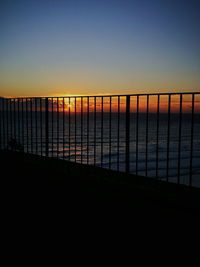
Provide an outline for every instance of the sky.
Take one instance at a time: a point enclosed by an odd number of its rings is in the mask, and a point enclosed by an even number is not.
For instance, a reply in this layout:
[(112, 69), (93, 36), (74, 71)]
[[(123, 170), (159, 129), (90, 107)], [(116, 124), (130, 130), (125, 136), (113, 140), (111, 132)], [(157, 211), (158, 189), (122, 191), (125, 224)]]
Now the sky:
[(200, 1), (190, 0), (118, 0), (85, 1), (71, 0), (0, 0), (0, 96), (56, 96), (81, 95), (117, 94), (200, 91)]

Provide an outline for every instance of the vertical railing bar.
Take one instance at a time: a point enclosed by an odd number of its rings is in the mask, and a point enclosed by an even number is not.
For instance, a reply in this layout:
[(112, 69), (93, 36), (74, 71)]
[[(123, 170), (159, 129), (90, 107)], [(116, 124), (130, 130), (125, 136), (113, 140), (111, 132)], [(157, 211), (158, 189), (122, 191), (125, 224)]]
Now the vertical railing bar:
[(4, 97), (3, 100), (3, 147), (5, 151), (6, 137), (6, 129), (5, 125), (6, 123), (5, 114), (6, 116), (5, 107), (5, 103), (6, 99)]
[[(11, 131), (11, 126), (12, 122), (11, 117), (11, 98), (7, 99), (7, 111), (8, 109), (7, 116), (7, 124), (8, 122), (7, 127), (8, 136), (7, 138), (8, 142), (7, 140), (7, 150), (9, 150), (10, 146), (10, 142), (12, 138)], [(1, 148), (1, 134), (2, 136), (1, 129), (2, 125), (1, 118), (1, 104), (2, 98), (0, 98), (0, 150)]]
[(59, 157), (59, 98), (57, 98), (57, 160)]
[(26, 131), (27, 139), (26, 137), (27, 142), (26, 146), (27, 144), (27, 153), (29, 153), (29, 137), (28, 139), (29, 135), (29, 133), (28, 120), (29, 122), (28, 117), (28, 100), (26, 97)]
[(192, 118), (191, 119), (191, 133), (190, 148), (190, 167), (189, 182), (189, 186), (192, 186), (192, 176), (193, 160), (193, 143), (194, 127), (194, 108), (195, 98), (195, 94), (192, 94), (192, 107), (191, 114)]
[(7, 130), (7, 149), (8, 151), (9, 137), (10, 139), (9, 130), (10, 120), (9, 111), (10, 113), (9, 106), (9, 99), (6, 99), (6, 108), (7, 112), (6, 113), (7, 127), (6, 132)]
[(38, 131), (37, 127), (38, 129), (37, 122), (37, 100), (35, 97), (35, 131), (36, 145), (36, 154), (38, 154), (38, 132), (37, 129)]
[(19, 112), (20, 106), (20, 99), (19, 98), (17, 99), (18, 103), (17, 107), (18, 121), (18, 141), (19, 139), (18, 143), (20, 144), (21, 143), (20, 136), (20, 120), (21, 122), (20, 117), (20, 110)]
[(2, 107), (3, 111), (2, 110), (3, 121), (2, 125), (3, 127), (3, 131), (2, 136), (3, 134), (3, 148), (5, 151), (6, 137), (6, 130), (5, 123), (6, 125), (5, 113), (6, 115), (5, 108), (5, 103), (6, 99), (4, 97), (3, 99), (3, 103)]
[(0, 116), (0, 122), (1, 126), (0, 130), (1, 140), (0, 138), (1, 146), (2, 150), (4, 146), (3, 145), (3, 98), (0, 99), (1, 101)]
[(3, 124), (3, 147), (5, 150), (5, 142), (6, 138), (5, 123), (5, 98), (3, 98), (3, 106), (2, 104), (3, 112), (2, 110), (3, 121), (2, 126)]
[(120, 148), (120, 96), (118, 96), (118, 107), (117, 122), (117, 169), (119, 172), (119, 164)]
[(112, 98), (110, 95), (110, 103), (109, 118), (109, 169), (111, 169), (111, 133), (112, 135), (111, 126), (112, 128), (111, 122), (112, 108)]
[(43, 113), (42, 108), (42, 98), (40, 98), (40, 142), (41, 152), (41, 156), (43, 156), (43, 128), (42, 125), (43, 127), (42, 123), (43, 119), (42, 121), (42, 111)]
[(6, 100), (7, 99), (3, 98), (3, 147), (5, 151), (6, 145), (5, 147), (6, 143), (6, 109), (5, 111), (6, 107)]
[(14, 138), (16, 142), (17, 140), (16, 127), (16, 99), (14, 99)]
[(145, 164), (145, 176), (148, 176), (148, 138), (149, 122), (149, 95), (147, 95), (147, 105), (146, 109), (147, 107), (146, 112), (146, 155), (145, 159), (146, 157)]
[(126, 168), (126, 173), (129, 173), (130, 169), (130, 96), (126, 96), (126, 165), (125, 170)]
[(49, 101), (48, 97), (46, 98), (45, 99), (45, 140), (46, 146), (45, 144), (46, 157), (50, 156), (49, 155), (49, 107), (48, 103)]
[(7, 99), (3, 98), (3, 108), (2, 106), (3, 110), (2, 114), (3, 116), (3, 147), (4, 151), (6, 148), (6, 100)]
[(76, 107), (76, 98), (75, 96), (74, 105), (75, 105), (74, 110), (74, 118), (75, 122), (74, 120), (75, 128), (74, 130), (75, 132), (74, 136), (75, 135), (74, 139), (75, 137), (74, 144), (74, 149), (75, 153), (74, 158), (76, 163), (77, 146), (77, 135), (76, 137), (77, 131), (77, 124), (76, 126), (77, 122)]
[(71, 114), (70, 105), (71, 100), (69, 96), (69, 130), (68, 128), (69, 134), (68, 133), (69, 143), (69, 152), (68, 150), (69, 154), (69, 161), (71, 156), (70, 150), (71, 148), (71, 142), (70, 144), (71, 140), (70, 141), (71, 138), (70, 137), (71, 125), (70, 126), (71, 122), (71, 117), (70, 119), (71, 115), (70, 112)]
[(13, 122), (12, 109), (12, 99), (10, 99), (10, 123), (11, 121), (10, 125), (11, 139), (13, 138)]
[(167, 182), (169, 179), (169, 155), (170, 139), (170, 128), (171, 112), (171, 96), (169, 93), (168, 100), (168, 119), (167, 134), (167, 168), (166, 172), (167, 170), (166, 176)]
[(0, 118), (1, 124), (1, 130), (0, 128), (1, 135), (0, 133), (1, 137), (1, 145), (2, 149), (5, 149), (4, 134), (4, 124), (3, 126), (4, 122), (3, 124), (4, 118), (4, 104), (3, 104), (5, 100), (4, 98), (1, 98), (1, 112), (0, 110), (1, 114)]
[(101, 167), (103, 167), (103, 95), (101, 98)]
[(5, 122), (5, 126), (4, 124), (5, 130), (5, 138), (4, 149), (6, 149), (7, 137), (7, 118), (6, 120), (7, 116), (6, 105), (7, 99), (4, 99), (5, 103), (4, 101), (4, 113), (5, 119), (4, 117)]
[(3, 98), (2, 101), (3, 101), (2, 108), (2, 113), (3, 119), (2, 124), (3, 130), (2, 134), (3, 138), (3, 149), (5, 149), (5, 98)]
[(65, 158), (65, 101), (63, 96), (63, 161)]
[(7, 109), (6, 107), (7, 111), (7, 119), (6, 117), (7, 123), (7, 151), (9, 148), (9, 146), (10, 136), (11, 138), (10, 133), (10, 127), (11, 123), (10, 116), (10, 106), (9, 102), (10, 104), (10, 99), (7, 99)]
[(160, 112), (160, 95), (158, 95), (157, 102), (157, 126), (156, 141), (156, 176), (158, 179), (158, 166), (159, 150), (159, 126), (160, 116), (159, 118)]
[(51, 121), (51, 141), (52, 145), (51, 143), (52, 148), (50, 149), (52, 149), (51, 153), (52, 151), (51, 155), (52, 153), (52, 157), (54, 157), (54, 98), (53, 97), (51, 98), (52, 102), (52, 106)]
[(83, 161), (83, 97), (81, 97), (81, 164)]
[(3, 149), (3, 98), (0, 98), (0, 148)]
[(94, 97), (94, 167), (96, 164), (96, 97)]
[(180, 94), (180, 105), (179, 120), (179, 137), (178, 152), (178, 168), (177, 181), (178, 185), (180, 182), (180, 165), (181, 161), (180, 163), (181, 159), (181, 138), (182, 122), (182, 94)]
[(3, 102), (2, 109), (3, 109), (2, 114), (3, 118), (2, 116), (3, 122), (2, 121), (3, 130), (2, 134), (3, 140), (3, 148), (5, 151), (6, 147), (6, 100), (7, 99), (3, 98)]
[(89, 97), (87, 97), (87, 164), (89, 164)]
[(6, 125), (5, 127), (6, 123), (6, 118), (5, 105), (6, 107), (5, 103), (6, 99), (4, 97), (3, 100), (3, 114), (2, 112), (3, 118), (3, 147), (5, 151), (6, 137)]
[(2, 138), (1, 140), (2, 136), (2, 99), (4, 98), (0, 98), (0, 151), (2, 148)]
[(23, 152), (24, 150), (24, 100), (25, 99), (21, 98), (22, 107), (21, 111), (22, 115), (22, 138)]
[(7, 113), (6, 117), (7, 123), (7, 150), (8, 150), (9, 136), (9, 106), (8, 101), (10, 100), (6, 99), (6, 107)]
[(33, 119), (32, 114), (33, 116), (32, 111), (33, 113), (33, 108), (32, 104), (33, 98), (30, 98), (30, 106), (31, 118), (30, 123), (31, 121), (31, 153), (33, 153)]
[(136, 176), (138, 173), (138, 147), (139, 131), (139, 95), (137, 95), (137, 102), (136, 117)]

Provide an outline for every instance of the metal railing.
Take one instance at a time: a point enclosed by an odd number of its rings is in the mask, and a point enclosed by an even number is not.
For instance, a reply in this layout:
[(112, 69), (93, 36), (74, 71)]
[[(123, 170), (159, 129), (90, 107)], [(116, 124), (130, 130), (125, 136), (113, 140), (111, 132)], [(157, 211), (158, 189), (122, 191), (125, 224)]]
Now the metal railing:
[(0, 98), (0, 149), (16, 150), (48, 157), (60, 158), (80, 163), (93, 165), (139, 175), (159, 178), (167, 181), (196, 186), (200, 186), (200, 92), (192, 93), (141, 94), (125, 95), (83, 96), (32, 98)]

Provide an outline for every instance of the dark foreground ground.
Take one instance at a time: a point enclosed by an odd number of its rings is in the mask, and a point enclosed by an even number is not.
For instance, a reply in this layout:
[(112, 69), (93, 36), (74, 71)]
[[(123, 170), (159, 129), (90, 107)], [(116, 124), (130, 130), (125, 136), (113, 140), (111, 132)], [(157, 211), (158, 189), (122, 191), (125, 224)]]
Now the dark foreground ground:
[(90, 214), (97, 213), (104, 217), (114, 214), (134, 216), (142, 215), (149, 216), (182, 216), (190, 218), (200, 216), (200, 190), (163, 182), (148, 178), (120, 173), (99, 168), (54, 159), (14, 152), (0, 152), (2, 193), (4, 193), (3, 204), (18, 208), (22, 207), (27, 211), (33, 208), (37, 209), (41, 212), (46, 210), (60, 212), (63, 214), (76, 214), (89, 212)]

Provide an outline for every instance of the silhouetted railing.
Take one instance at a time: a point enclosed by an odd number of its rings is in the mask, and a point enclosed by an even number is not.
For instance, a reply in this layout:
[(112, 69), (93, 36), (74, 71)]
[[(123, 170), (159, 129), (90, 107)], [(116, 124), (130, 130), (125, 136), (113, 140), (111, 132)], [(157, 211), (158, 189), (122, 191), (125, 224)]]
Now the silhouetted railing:
[(80, 163), (93, 165), (125, 172), (154, 177), (168, 181), (200, 187), (200, 92), (192, 93), (150, 94), (118, 95), (90, 96), (53, 97), (39, 98), (0, 98), (0, 149), (15, 150), (49, 157), (60, 158)]

